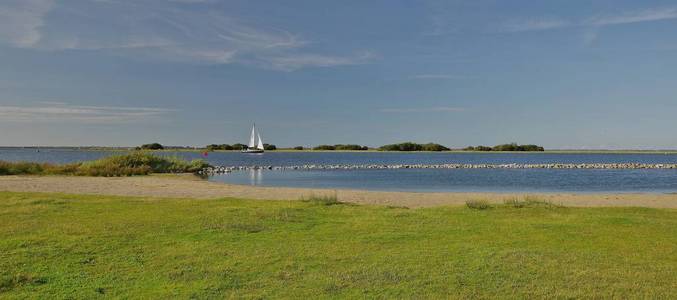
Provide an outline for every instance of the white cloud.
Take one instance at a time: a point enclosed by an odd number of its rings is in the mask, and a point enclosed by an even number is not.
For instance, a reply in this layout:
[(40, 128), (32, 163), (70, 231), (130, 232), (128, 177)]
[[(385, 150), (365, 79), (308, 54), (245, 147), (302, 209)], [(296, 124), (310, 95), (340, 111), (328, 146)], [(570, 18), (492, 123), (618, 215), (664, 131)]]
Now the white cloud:
[(509, 32), (516, 32), (531, 31), (544, 30), (555, 29), (570, 26), (571, 24), (566, 21), (558, 19), (534, 19), (530, 20), (513, 21), (505, 24), (503, 30)]
[(331, 56), (315, 54), (294, 54), (279, 56), (265, 57), (261, 59), (265, 60), (271, 68), (286, 71), (291, 71), (310, 66), (319, 67), (329, 67), (347, 65), (352, 65), (363, 64), (369, 61), (374, 56), (371, 52), (367, 52), (358, 55), (341, 57), (337, 56)]
[(53, 6), (53, 0), (3, 0), (0, 4), (0, 42), (4, 41), (14, 46), (21, 47), (31, 47), (37, 44), (41, 40), (42, 36), (40, 29), (44, 24), (44, 17), (50, 11)]
[(601, 26), (608, 25), (613, 25), (634, 23), (643, 22), (657, 21), (677, 18), (677, 8), (662, 8), (660, 9), (651, 9), (643, 11), (631, 12), (625, 13), (618, 15), (605, 15), (597, 16), (586, 21), (584, 24), (589, 25)]
[[(310, 42), (291, 32), (270, 26), (246, 22), (221, 14), (214, 10), (203, 10), (187, 9), (184, 4), (210, 3), (210, 0), (174, 0), (130, 1), (99, 0), (90, 2), (86, 9), (67, 2), (59, 2), (55, 8), (49, 0), (11, 0), (15, 4), (0, 3), (0, 17), (12, 16), (0, 20), (0, 41), (9, 41), (14, 47), (35, 49), (46, 51), (101, 51), (140, 59), (207, 64), (224, 64), (239, 63), (280, 70), (294, 70), (306, 67), (325, 67), (360, 64), (371, 58), (371, 54), (365, 55), (320, 53), (309, 49)], [(51, 10), (54, 16), (46, 23), (45, 14)]]
[(439, 79), (443, 80), (456, 79), (464, 79), (469, 77), (467, 76), (460, 75), (446, 74), (420, 74), (409, 77), (412, 79)]
[(466, 110), (460, 107), (420, 107), (418, 108), (384, 108), (379, 110), (380, 112), (391, 113), (414, 113), (435, 112), (461, 112)]
[(617, 14), (602, 14), (583, 20), (566, 20), (555, 18), (543, 18), (537, 19), (515, 20), (509, 22), (502, 25), (501, 31), (512, 32), (534, 31), (555, 29), (569, 27), (588, 27), (592, 26), (597, 27), (646, 22), (659, 21), (677, 18), (677, 8), (656, 8), (641, 11), (625, 12)]
[(56, 121), (61, 122), (98, 123), (113, 123), (134, 122), (152, 119), (176, 111), (171, 109), (142, 107), (124, 107), (102, 106), (76, 106), (58, 102), (47, 101), (45, 102), (39, 102), (34, 106), (0, 106), (0, 121), (9, 122), (52, 122)]

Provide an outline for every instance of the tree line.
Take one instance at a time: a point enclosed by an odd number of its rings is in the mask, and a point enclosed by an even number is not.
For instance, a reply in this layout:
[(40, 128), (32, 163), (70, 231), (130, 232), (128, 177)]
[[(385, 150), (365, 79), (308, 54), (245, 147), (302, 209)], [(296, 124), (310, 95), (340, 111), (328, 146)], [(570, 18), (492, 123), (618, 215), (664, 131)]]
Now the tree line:
[(521, 145), (516, 144), (518, 143), (512, 143), (508, 144), (504, 144), (498, 145), (492, 147), (484, 146), (472, 146), (464, 148), (463, 150), (468, 151), (524, 151), (537, 152), (544, 151), (544, 148), (540, 146), (531, 144)]
[[(381, 146), (375, 149), (381, 151), (403, 151), (407, 152), (414, 151), (430, 151), (434, 152), (451, 151), (452, 149), (437, 143), (430, 143), (422, 144), (410, 142), (391, 144)], [(507, 151), (534, 152), (545, 151), (542, 146), (531, 144), (519, 145), (516, 143), (502, 144), (491, 147), (487, 146), (471, 146), (461, 149), (464, 151)], [(365, 151), (370, 149), (369, 147), (356, 144), (339, 144), (331, 145), (325, 144), (309, 148), (297, 146), (290, 149), (295, 150), (334, 151)], [(241, 150), (247, 148), (247, 145), (239, 143), (234, 144), (212, 144), (205, 146), (206, 151), (214, 151), (221, 150), (226, 151)], [(171, 147), (167, 147), (157, 143), (151, 143), (137, 147), (137, 149), (148, 150), (155, 150), (172, 149)], [(264, 150), (271, 151), (279, 149), (274, 144), (264, 144)]]

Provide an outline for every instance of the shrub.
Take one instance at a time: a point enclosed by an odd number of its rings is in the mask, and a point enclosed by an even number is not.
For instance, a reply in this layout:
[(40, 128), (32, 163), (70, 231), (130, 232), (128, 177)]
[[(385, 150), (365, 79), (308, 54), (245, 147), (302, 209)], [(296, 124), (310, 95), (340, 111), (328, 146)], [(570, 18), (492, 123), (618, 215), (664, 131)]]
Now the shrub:
[(438, 151), (436, 152), (443, 151), (449, 151), (450, 149), (442, 145), (433, 143), (430, 143), (422, 145), (422, 150), (425, 151)]
[(404, 142), (406, 143), (393, 144), (385, 145), (380, 147), (379, 150), (386, 151), (421, 151), (422, 149), (422, 145), (410, 142)]
[(516, 143), (512, 143), (510, 144), (506, 144), (498, 145), (493, 147), (493, 151), (544, 151), (544, 148), (539, 146), (530, 144), (531, 145), (517, 145)]
[(359, 151), (368, 150), (368, 147), (355, 144), (336, 144), (338, 145), (334, 145), (335, 150), (342, 150)]
[(334, 145), (320, 145), (313, 148), (313, 150), (322, 150), (329, 151), (333, 150), (350, 151), (359, 151), (368, 150), (368, 147), (355, 144), (338, 144)]
[(249, 146), (239, 143), (237, 143), (232, 145), (233, 150), (239, 150), (247, 148)]
[(265, 144), (264, 142), (264, 150), (270, 151), (275, 150), (278, 148), (274, 145), (270, 144)]
[(484, 200), (468, 200), (467, 202), (466, 200), (466, 205), (468, 208), (481, 210), (485, 210), (491, 208), (491, 206), (488, 201)]
[(218, 144), (212, 144), (205, 147), (205, 148), (210, 151), (223, 150), (235, 150), (233, 147), (233, 146), (226, 144), (216, 145)]
[(544, 151), (543, 147), (531, 144), (525, 145), (519, 145), (515, 143), (505, 144), (497, 145), (493, 147), (481, 146), (475, 146), (477, 147), (470, 146), (463, 149), (463, 150), (468, 151)]
[(314, 146), (313, 150), (324, 150), (322, 151), (331, 150), (336, 150), (336, 147), (331, 145), (320, 145), (315, 147)]
[(302, 146), (297, 146), (292, 149), (294, 150), (304, 150), (304, 147)]
[(337, 193), (335, 191), (334, 194), (328, 195), (319, 195), (311, 194), (308, 198), (302, 197), (301, 200), (302, 201), (308, 202), (320, 205), (329, 206), (341, 204), (343, 204), (342, 202), (338, 201)]
[(394, 144), (385, 145), (380, 147), (379, 150), (384, 151), (449, 151), (449, 148), (439, 144), (433, 143), (424, 144), (420, 144), (409, 142)]
[(104, 176), (108, 177), (117, 176), (146, 175), (152, 173), (195, 173), (209, 166), (206, 162), (199, 160), (187, 161), (177, 157), (170, 157), (156, 156), (152, 154), (140, 151), (128, 154), (112, 156), (93, 161), (73, 164), (57, 165), (42, 163), (20, 162), (6, 162), (0, 161), (0, 175), (70, 175), (93, 176)]
[(549, 201), (541, 200), (536, 197), (532, 196), (524, 196), (524, 200), (520, 201), (520, 200), (516, 198), (512, 198), (504, 200), (504, 204), (516, 208), (534, 207), (555, 208), (560, 208), (564, 207), (563, 205), (555, 204)]
[(143, 150), (163, 150), (164, 148), (164, 146), (158, 143), (153, 143), (149, 144), (145, 144), (140, 147)]

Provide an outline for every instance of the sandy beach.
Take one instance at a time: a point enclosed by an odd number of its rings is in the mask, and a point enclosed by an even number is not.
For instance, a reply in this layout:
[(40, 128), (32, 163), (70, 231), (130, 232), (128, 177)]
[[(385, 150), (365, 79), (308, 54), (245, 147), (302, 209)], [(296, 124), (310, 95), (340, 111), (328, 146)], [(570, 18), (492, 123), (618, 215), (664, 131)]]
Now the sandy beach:
[(464, 205), (467, 200), (486, 200), (493, 203), (501, 203), (506, 199), (530, 195), (546, 201), (573, 207), (632, 207), (677, 208), (677, 194), (574, 194), (556, 193), (548, 194), (472, 193), (437, 193), (389, 192), (354, 190), (335, 190), (244, 186), (210, 182), (191, 175), (158, 175), (148, 176), (108, 178), (99, 177), (49, 176), (0, 176), (0, 191), (25, 192), (52, 192), (74, 194), (132, 196), (209, 199), (228, 197), (267, 200), (297, 200), (313, 195), (336, 194), (339, 201), (360, 204), (399, 206), (414, 208), (453, 205)]

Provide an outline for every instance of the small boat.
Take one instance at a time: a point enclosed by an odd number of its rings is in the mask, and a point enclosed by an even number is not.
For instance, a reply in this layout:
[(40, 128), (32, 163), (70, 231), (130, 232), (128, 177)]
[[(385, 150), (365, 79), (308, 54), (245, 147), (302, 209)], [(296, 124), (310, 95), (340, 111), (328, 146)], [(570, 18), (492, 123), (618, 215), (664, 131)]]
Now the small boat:
[(242, 148), (242, 153), (254, 153), (252, 154), (260, 153), (264, 153), (264, 146), (263, 142), (259, 133), (256, 129), (255, 124), (254, 123), (252, 130), (249, 143), (247, 148), (243, 149)]

